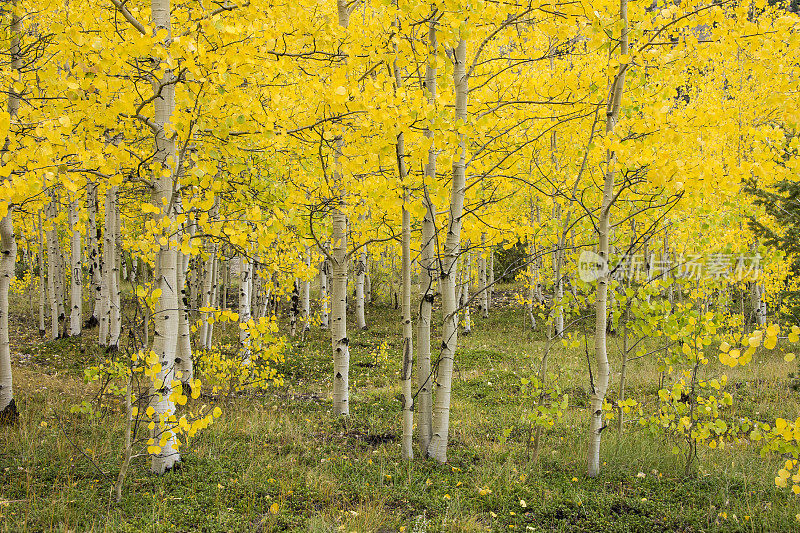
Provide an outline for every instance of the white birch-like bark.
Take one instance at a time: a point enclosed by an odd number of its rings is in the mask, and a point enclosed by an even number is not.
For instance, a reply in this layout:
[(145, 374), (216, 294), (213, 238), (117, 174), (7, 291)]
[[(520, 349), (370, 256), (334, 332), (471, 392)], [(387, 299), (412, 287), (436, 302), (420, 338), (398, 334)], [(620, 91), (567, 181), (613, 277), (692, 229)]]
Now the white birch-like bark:
[[(587, 458), (587, 473), (589, 477), (596, 477), (600, 470), (600, 453), (601, 433), (605, 427), (602, 407), (607, 392), (610, 375), (610, 368), (606, 346), (608, 271), (602, 271), (597, 281), (596, 305), (595, 344), (596, 372), (590, 402), (589, 447)], [(614, 152), (609, 149), (607, 156), (602, 203), (597, 226), (599, 243), (598, 254), (604, 260), (608, 260), (610, 224), (610, 213), (614, 199), (614, 186), (615, 174), (614, 167), (616, 156)], [(607, 109), (606, 134), (612, 134), (619, 117), (627, 67), (627, 63), (622, 63), (611, 85)], [(620, 17), (622, 24), (620, 43), (620, 54), (628, 55), (628, 27), (627, 0), (620, 0)]]
[(93, 327), (99, 324), (99, 316), (101, 305), (101, 261), (99, 247), (98, 230), (96, 221), (98, 204), (97, 193), (98, 185), (94, 182), (89, 184), (87, 191), (87, 209), (88, 215), (87, 234), (86, 238), (87, 244), (87, 251), (89, 266), (89, 271), (91, 307), (91, 315), (87, 323), (87, 327)]
[(290, 336), (293, 337), (296, 335), (297, 323), (297, 319), (299, 307), (299, 283), (296, 278), (293, 283), (293, 288), (291, 297), (290, 308)]
[[(163, 383), (162, 388), (151, 391), (151, 404), (155, 410), (156, 425), (152, 437), (159, 443), (163, 431), (170, 428), (166, 420), (175, 414), (175, 405), (170, 399), (178, 341), (179, 319), (177, 281), (178, 260), (174, 241), (160, 247), (156, 269), (155, 286), (163, 291), (156, 305), (154, 340), (153, 348), (162, 366), (157, 376)], [(161, 96), (154, 100), (154, 123), (156, 128), (154, 160), (158, 163), (151, 201), (156, 206), (171, 205), (176, 183), (176, 173), (179, 163), (174, 137), (166, 135), (165, 126), (170, 123), (175, 107), (175, 73), (167, 66), (161, 76), (153, 78), (153, 91)], [(163, 474), (181, 460), (175, 444), (174, 435), (169, 435), (159, 453), (152, 456), (151, 469), (154, 473)], [(170, 0), (151, 0), (152, 21), (155, 31), (166, 30), (167, 34), (163, 44), (166, 48), (171, 40), (171, 11)], [(162, 216), (173, 217), (174, 213), (170, 210)]]
[[(59, 338), (59, 318), (57, 280), (58, 272), (58, 249), (57, 232), (52, 221), (51, 226), (46, 232), (48, 253), (47, 272), (48, 291), (50, 315), (50, 339), (53, 340)], [(54, 201), (51, 197), (51, 201), (48, 207), (48, 218), (53, 221), (56, 215)]]
[[(218, 246), (216, 241), (209, 252), (209, 256), (206, 262), (202, 293), (203, 295), (202, 308), (210, 308), (216, 305), (215, 293), (217, 284), (216, 279), (219, 262), (217, 260), (217, 252)], [(212, 315), (208, 312), (204, 312), (200, 329), (200, 349), (205, 350), (209, 350), (212, 344), (213, 330), (213, 323), (209, 320)]]
[[(425, 214), (422, 222), (420, 264), (420, 303), (417, 330), (417, 413), (418, 441), (421, 452), (426, 453), (430, 442), (432, 429), (432, 380), (431, 357), (431, 319), (435, 293), (434, 286), (436, 261), (435, 256), (436, 245), (435, 222), (436, 209), (431, 200), (427, 187), (423, 187), (423, 200), (425, 207)], [(435, 64), (437, 45), (435, 7), (429, 23), (428, 34), (428, 60), (426, 65), (425, 84), (430, 104), (435, 105), (436, 99), (436, 79), (437, 71)], [(437, 155), (433, 131), (427, 127), (424, 134), (431, 142), (425, 167), (425, 181), (435, 183)]]
[[(6, 214), (0, 221), (0, 424), (17, 422), (18, 414), (13, 395), (13, 382), (8, 321), (10, 285), (14, 277), (17, 251), (17, 245), (13, 227), (13, 205), (8, 205)], [(11, 67), (18, 75), (21, 67), (20, 46), (21, 21), (18, 12), (17, 0), (13, 0), (11, 6), (11, 22), (9, 28), (11, 36), (10, 49)], [(16, 121), (20, 104), (20, 98), (12, 83), (9, 89), (8, 110), (11, 122)]]
[[(180, 380), (187, 388), (194, 377), (193, 372), (192, 351), (190, 335), (190, 324), (189, 313), (191, 308), (190, 301), (190, 290), (187, 278), (187, 273), (191, 256), (177, 251), (177, 285), (179, 292), (179, 307), (178, 340), (175, 361), (176, 378)], [(176, 203), (180, 209), (180, 200)]]
[(249, 337), (249, 331), (245, 328), (241, 328), (241, 326), (247, 324), (251, 317), (251, 313), (252, 265), (244, 255), (239, 255), (239, 322), (240, 326), (239, 333), (239, 341), (241, 348), (241, 360), (245, 363), (249, 363), (250, 359), (250, 351), (247, 346)]
[(486, 306), (488, 316), (488, 310), (492, 308), (495, 288), (494, 259), (495, 255), (494, 246), (490, 246), (488, 252), (489, 256), (487, 268), (488, 270), (487, 277), (488, 275), (488, 290)]
[(19, 417), (13, 395), (13, 384), (8, 320), (9, 304), (9, 288), (15, 274), (15, 267), (17, 251), (17, 245), (13, 227), (13, 207), (9, 205), (7, 214), (0, 221), (0, 425), (13, 422)]
[(486, 234), (485, 232), (481, 234), (481, 250), (479, 256), (479, 280), (480, 286), (479, 309), (482, 318), (488, 318), (489, 296), (488, 276), (487, 267)]
[(365, 294), (364, 289), (366, 266), (366, 255), (362, 248), (355, 266), (356, 274), (355, 284), (356, 300), (356, 321), (358, 329), (365, 330), (367, 329), (365, 318)]
[(71, 240), (71, 292), (70, 335), (75, 336), (80, 335), (82, 323), (82, 259), (81, 236), (78, 226), (77, 200), (73, 199), (70, 201), (69, 214), (69, 224), (72, 229)]
[[(555, 336), (559, 338), (563, 338), (564, 326), (563, 301), (564, 293), (563, 266), (565, 237), (563, 232), (559, 232), (557, 239), (556, 248), (553, 258), (554, 262), (554, 278), (555, 284), (554, 288), (553, 305), (555, 307), (553, 320)], [(560, 220), (560, 206), (556, 203), (554, 207), (557, 214), (556, 219)], [(567, 222), (569, 219), (570, 211), (567, 214)]]
[[(400, 372), (402, 408), (402, 428), (401, 457), (406, 460), (413, 459), (413, 401), (412, 379), (413, 357), (413, 330), (411, 310), (411, 294), (412, 290), (411, 269), (411, 215), (407, 208), (410, 198), (410, 194), (406, 184), (407, 176), (406, 158), (404, 142), (404, 134), (402, 130), (397, 134), (396, 151), (399, 181), (403, 191), (403, 204), (401, 210), (402, 237), (401, 242), (402, 254), (401, 276), (402, 282), (401, 317), (403, 337), (402, 346), (402, 358)], [(393, 67), (395, 79), (395, 89), (402, 87), (402, 80), (399, 68), (395, 60)], [(397, 52), (397, 44), (394, 51)]]
[[(442, 463), (446, 462), (453, 366), (457, 344), (458, 328), (457, 320), (458, 312), (455, 282), (457, 260), (459, 256), (464, 197), (466, 186), (466, 134), (459, 133), (458, 157), (453, 160), (450, 208), (448, 226), (443, 253), (441, 281), (443, 324), (442, 333), (442, 346), (438, 366), (435, 401), (433, 408), (432, 436), (427, 452), (429, 456)], [(466, 42), (462, 37), (454, 50), (455, 120), (466, 122), (467, 116), (468, 81), (466, 70)]]
[[(333, 227), (331, 287), (331, 307), (330, 326), (334, 359), (333, 406), (335, 415), (349, 415), (349, 340), (347, 336), (346, 309), (348, 264), (347, 246), (348, 242), (347, 233), (347, 223), (344, 197), (340, 195), (339, 204), (332, 214)], [(339, 150), (337, 146), (337, 160)], [(342, 180), (338, 176), (337, 181)]]
[[(305, 332), (310, 331), (311, 313), (310, 299), (311, 281), (307, 279), (302, 282), (302, 299), (301, 308), (303, 319), (303, 328)], [(308, 272), (311, 267), (311, 250), (309, 246), (305, 246), (305, 256), (304, 254), (306, 268)]]
[[(467, 251), (463, 260), (463, 268), (461, 274), (461, 280), (458, 301), (458, 305), (459, 309), (463, 309), (463, 334), (467, 335), (471, 333), (471, 311), (472, 271), (472, 253)], [(468, 248), (470, 244), (468, 240), (465, 247)]]
[(320, 307), (321, 329), (329, 329), (329, 302), (328, 279), (328, 274), (330, 270), (330, 263), (327, 258), (323, 258), (319, 265), (320, 300)]
[[(337, 196), (336, 205), (332, 213), (331, 291), (331, 308), (330, 325), (333, 353), (334, 373), (332, 397), (334, 416), (349, 415), (349, 340), (347, 336), (346, 308), (347, 302), (347, 284), (349, 256), (347, 252), (348, 241), (347, 228), (346, 200), (341, 166), (342, 148), (344, 144), (342, 137), (336, 137), (334, 153), (334, 192)], [(338, 20), (340, 27), (347, 29), (351, 12), (351, 6), (347, 0), (337, 0)]]
[(370, 271), (371, 269), (371, 259), (367, 248), (365, 245), (364, 250), (365, 255), (364, 268), (365, 268), (364, 281), (365, 304), (369, 304), (372, 303), (372, 288)]
[(42, 338), (46, 333), (46, 318), (47, 284), (45, 266), (46, 243), (42, 226), (42, 213), (39, 209), (38, 216), (38, 239), (39, 243), (38, 258), (39, 280), (39, 314), (38, 318), (39, 334)]
[(111, 247), (109, 253), (109, 259), (110, 267), (107, 267), (109, 291), (109, 347), (114, 350), (118, 349), (121, 332), (121, 310), (120, 265), (122, 261), (120, 228), (121, 222), (118, 201), (118, 186), (109, 188), (111, 226)]

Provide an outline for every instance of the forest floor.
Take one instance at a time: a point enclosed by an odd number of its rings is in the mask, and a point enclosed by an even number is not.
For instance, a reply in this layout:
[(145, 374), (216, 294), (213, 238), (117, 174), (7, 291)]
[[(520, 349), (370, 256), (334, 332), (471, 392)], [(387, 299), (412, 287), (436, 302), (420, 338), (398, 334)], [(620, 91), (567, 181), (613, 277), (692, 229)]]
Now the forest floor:
[[(563, 419), (544, 432), (541, 455), (532, 458), (531, 429), (525, 415), (535, 402), (521, 382), (536, 376), (547, 343), (541, 330), (531, 331), (522, 308), (506, 297), (484, 321), (473, 312), (473, 332), (459, 338), (451, 416), (451, 435), (446, 466), (420, 457), (409, 463), (400, 459), (399, 355), (401, 342), (398, 310), (378, 304), (368, 306), (368, 331), (351, 331), (351, 416), (335, 420), (329, 395), (332, 371), (329, 333), (313, 327), (305, 339), (292, 342), (279, 369), (285, 377), (285, 386), (216, 400), (224, 414), (194, 439), (179, 468), (163, 476), (151, 476), (145, 456), (133, 462), (119, 505), (110, 497), (122, 457), (123, 414), (113, 408), (98, 418), (74, 412), (74, 406), (93, 401), (98, 385), (85, 383), (82, 370), (109, 357), (94, 342), (96, 330), (86, 331), (82, 337), (46, 342), (41, 340), (21, 298), (12, 309), (12, 345), (16, 401), (22, 416), (16, 427), (0, 428), (0, 531), (353, 531), (358, 532), (509, 531), (788, 531), (800, 529), (800, 504), (790, 490), (776, 488), (773, 480), (784, 459), (772, 454), (763, 459), (755, 442), (701, 450), (694, 477), (685, 478), (683, 458), (672, 454), (673, 437), (629, 422), (620, 435), (613, 421), (603, 435), (601, 476), (590, 480), (585, 474), (589, 383), (583, 339), (579, 348), (551, 347), (551, 369), (556, 383), (571, 396)], [(791, 367), (775, 352), (761, 355), (745, 368), (727, 369), (735, 416), (795, 418), (800, 410), (799, 395), (790, 388)], [(630, 363), (628, 394), (650, 406), (657, 402), (658, 376), (653, 358), (646, 357)], [(620, 338), (610, 339), (613, 389), (618, 378)], [(715, 375), (722, 370), (713, 360), (706, 371)]]

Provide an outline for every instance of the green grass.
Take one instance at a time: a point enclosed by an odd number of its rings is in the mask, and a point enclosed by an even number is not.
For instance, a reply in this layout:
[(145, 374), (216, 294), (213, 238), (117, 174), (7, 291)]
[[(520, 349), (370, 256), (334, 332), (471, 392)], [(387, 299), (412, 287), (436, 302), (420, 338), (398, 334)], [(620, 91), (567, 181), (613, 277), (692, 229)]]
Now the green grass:
[[(280, 371), (287, 377), (285, 387), (218, 401), (224, 415), (195, 439), (180, 468), (161, 477), (150, 475), (146, 458), (134, 461), (120, 505), (109, 496), (121, 461), (123, 422), (118, 410), (98, 419), (72, 413), (69, 407), (94, 398), (97, 389), (82, 382), (82, 368), (108, 356), (93, 345), (93, 330), (80, 339), (42, 342), (27, 332), (36, 327), (20, 312), (12, 320), (15, 390), (22, 417), (17, 427), (0, 428), (0, 531), (400, 531), (718, 531), (795, 531), (800, 505), (792, 494), (773, 485), (782, 457), (761, 458), (756, 444), (739, 444), (716, 450), (702, 449), (697, 477), (684, 479), (682, 461), (670, 453), (672, 442), (663, 435), (628, 423), (624, 435), (617, 435), (613, 424), (603, 433), (603, 471), (596, 480), (585, 477), (588, 376), (584, 351), (553, 346), (550, 367), (559, 384), (573, 398), (563, 420), (545, 433), (543, 452), (533, 461), (524, 411), (531, 409), (531, 400), (521, 393), (520, 378), (534, 376), (546, 346), (541, 332), (525, 330), (524, 311), (515, 307), (496, 308), (485, 321), (474, 315), (473, 334), (459, 337), (447, 466), (420, 458), (408, 463), (400, 460), (399, 343), (400, 324), (397, 310), (377, 305), (368, 306), (369, 331), (351, 331), (351, 417), (334, 419), (329, 396), (332, 368), (328, 333), (312, 329), (307, 338), (290, 346)], [(789, 389), (787, 375), (792, 370), (778, 354), (766, 355), (742, 369), (728, 369), (737, 415), (795, 418), (800, 407), (796, 394)], [(647, 358), (631, 363), (628, 395), (652, 404), (658, 376), (652, 360)], [(619, 371), (617, 341), (611, 341), (612, 369)], [(374, 356), (383, 340), (389, 345), (384, 358)], [(720, 372), (712, 363), (707, 372)], [(277, 502), (278, 514), (268, 511)]]

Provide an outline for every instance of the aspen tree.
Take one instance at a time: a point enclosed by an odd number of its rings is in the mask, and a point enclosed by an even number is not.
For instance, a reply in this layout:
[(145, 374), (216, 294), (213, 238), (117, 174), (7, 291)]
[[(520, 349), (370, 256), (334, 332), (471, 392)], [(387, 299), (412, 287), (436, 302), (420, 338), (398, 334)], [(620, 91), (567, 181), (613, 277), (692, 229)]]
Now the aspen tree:
[(71, 292), (70, 335), (75, 336), (80, 335), (82, 323), (82, 260), (81, 237), (78, 225), (77, 200), (74, 198), (70, 200), (69, 215), (69, 225), (71, 229)]
[(329, 263), (326, 257), (323, 257), (319, 264), (320, 304), (320, 316), (321, 320), (320, 327), (323, 329), (329, 329), (329, 316), (328, 305), (329, 301), (328, 288), (328, 281)]
[(55, 225), (56, 212), (54, 195), (51, 195), (51, 199), (48, 208), (48, 218), (50, 222), (50, 226), (46, 232), (48, 253), (47, 270), (48, 291), (50, 314), (50, 339), (54, 340), (59, 338), (59, 320), (58, 289), (57, 283), (58, 273), (58, 259), (59, 249), (57, 231)]
[(39, 249), (38, 250), (39, 290), (39, 311), (38, 316), (39, 334), (42, 338), (46, 333), (46, 313), (45, 311), (47, 299), (47, 286), (45, 264), (46, 243), (42, 226), (42, 210), (38, 210), (38, 225), (37, 223)]
[[(411, 295), (412, 291), (411, 268), (411, 215), (408, 209), (410, 194), (407, 183), (408, 177), (404, 136), (402, 127), (397, 135), (395, 147), (399, 182), (402, 192), (403, 203), (401, 209), (401, 234), (402, 262), (401, 266), (402, 292), (401, 311), (402, 335), (402, 358), (400, 368), (401, 391), (402, 401), (402, 430), (401, 457), (406, 460), (413, 459), (413, 401), (412, 380), (413, 356), (413, 327), (411, 313)], [(400, 69), (395, 58), (393, 66), (395, 93), (403, 86)], [(400, 29), (400, 21), (395, 21), (398, 33)], [(398, 47), (395, 43), (394, 50), (396, 56)]]
[(487, 265), (486, 234), (484, 231), (481, 235), (481, 246), (479, 256), (479, 281), (480, 285), (479, 310), (483, 319), (488, 318), (489, 302), (489, 291)]
[[(466, 336), (471, 333), (471, 314), (472, 270), (472, 253), (468, 251), (464, 254), (463, 263), (463, 267), (461, 270), (461, 281), (459, 289), (458, 307), (463, 310), (463, 332)], [(467, 240), (465, 248), (469, 249), (470, 244)]]
[[(330, 325), (334, 361), (333, 400), (333, 410), (335, 415), (349, 415), (349, 340), (347, 336), (346, 308), (347, 298), (347, 283), (349, 258), (347, 250), (348, 245), (346, 203), (341, 164), (343, 140), (340, 134), (335, 140), (333, 178), (336, 204), (332, 213), (332, 252), (330, 256), (332, 269), (331, 276), (331, 308)], [(346, 31), (348, 27), (351, 11), (357, 4), (350, 6), (346, 0), (337, 0), (338, 24)]]
[(111, 186), (109, 190), (107, 203), (110, 202), (110, 224), (106, 231), (111, 233), (108, 260), (111, 267), (107, 266), (108, 282), (109, 335), (108, 346), (113, 350), (117, 350), (120, 340), (122, 323), (121, 317), (120, 265), (121, 261), (120, 214), (118, 202), (118, 186)]
[[(432, 420), (432, 434), (427, 455), (445, 464), (449, 429), (450, 399), (452, 387), (452, 374), (458, 334), (458, 305), (455, 286), (457, 261), (459, 255), (464, 197), (466, 185), (466, 133), (458, 132), (458, 150), (453, 162), (451, 193), (448, 226), (443, 253), (441, 281), (443, 323), (442, 334), (442, 346), (439, 359)], [(466, 68), (466, 39), (460, 38), (453, 52), (453, 80), (455, 91), (455, 118), (458, 125), (465, 124), (467, 117), (468, 80)]]
[[(13, 382), (8, 320), (9, 306), (9, 288), (15, 274), (17, 247), (13, 224), (13, 206), (7, 205), (5, 214), (0, 219), (0, 424), (16, 422), (18, 415), (13, 393)], [(11, 2), (11, 20), (9, 31), (11, 35), (10, 48), (10, 66), (15, 75), (19, 76), (21, 67), (20, 38), (22, 27), (17, 0)], [(20, 104), (20, 96), (12, 82), (8, 92), (8, 113), (10, 124), (17, 120)], [(2, 152), (6, 152), (8, 144), (7, 140)]]
[[(423, 193), (422, 195), (425, 211), (422, 222), (421, 235), (420, 274), (419, 278), (420, 292), (419, 317), (417, 328), (417, 420), (419, 447), (422, 453), (426, 453), (431, 439), (432, 421), (431, 318), (435, 292), (434, 281), (436, 277), (435, 262), (436, 239), (435, 222), (436, 209), (431, 200), (427, 183), (434, 184), (436, 180), (436, 169), (437, 155), (433, 130), (427, 126), (423, 135), (430, 140), (424, 171)], [(424, 84), (430, 106), (436, 106), (436, 57), (437, 51), (436, 8), (433, 6), (428, 24), (428, 51)]]
[(91, 306), (91, 315), (86, 324), (87, 327), (93, 327), (99, 324), (99, 314), (101, 306), (101, 281), (102, 273), (100, 269), (101, 262), (99, 248), (98, 227), (96, 222), (98, 202), (97, 192), (98, 184), (94, 182), (89, 182), (87, 189), (87, 207), (88, 219), (86, 240), (87, 246), (87, 253), (89, 265), (89, 274)]
[(251, 317), (252, 275), (252, 264), (242, 253), (239, 258), (239, 341), (241, 348), (241, 361), (249, 365), (250, 359), (250, 352), (247, 347), (247, 343), (249, 338), (249, 333), (246, 326)]
[[(311, 283), (310, 279), (305, 279), (302, 284), (302, 303), (303, 325), (304, 332), (310, 331), (310, 318), (311, 314), (310, 305), (310, 295)], [(311, 268), (311, 248), (306, 244), (304, 256), (306, 269), (307, 273)]]
[(12, 422), (16, 420), (18, 416), (16, 405), (14, 400), (8, 320), (8, 297), (10, 284), (13, 279), (17, 253), (17, 245), (12, 222), (13, 208), (9, 207), (7, 212), (0, 220), (0, 424)]
[[(590, 416), (588, 462), (587, 472), (590, 477), (596, 477), (600, 470), (600, 446), (601, 434), (604, 428), (603, 404), (608, 387), (610, 376), (610, 367), (608, 359), (606, 341), (607, 319), (607, 294), (609, 279), (608, 269), (604, 269), (598, 275), (596, 293), (595, 355), (597, 367), (592, 385), (593, 389), (590, 398)], [(606, 157), (602, 202), (597, 227), (599, 241), (598, 254), (603, 260), (608, 260), (611, 209), (614, 202), (615, 176), (616, 153), (609, 148)], [(610, 86), (606, 114), (606, 135), (612, 135), (619, 117), (628, 63), (622, 60)], [(627, 0), (620, 0), (619, 9), (619, 17), (622, 24), (619, 53), (626, 58), (628, 53), (628, 23)]]

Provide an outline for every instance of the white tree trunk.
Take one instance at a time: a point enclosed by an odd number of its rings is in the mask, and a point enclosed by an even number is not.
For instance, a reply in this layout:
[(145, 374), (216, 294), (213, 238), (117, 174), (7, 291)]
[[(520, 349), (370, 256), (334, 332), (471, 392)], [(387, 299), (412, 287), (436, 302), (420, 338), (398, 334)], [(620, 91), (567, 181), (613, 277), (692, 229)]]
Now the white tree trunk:
[(488, 253), (489, 254), (488, 267), (488, 283), (487, 306), (487, 311), (492, 308), (495, 288), (494, 260), (495, 255), (495, 251), (493, 246), (490, 246)]
[(239, 340), (241, 348), (241, 360), (245, 363), (249, 363), (250, 359), (250, 351), (247, 346), (249, 335), (247, 329), (242, 329), (241, 326), (247, 324), (251, 317), (251, 303), (252, 277), (251, 264), (244, 255), (239, 255), (239, 320), (240, 327), (239, 332)]
[[(423, 200), (426, 211), (422, 222), (420, 264), (420, 303), (417, 330), (417, 397), (418, 413), (417, 422), (419, 447), (423, 454), (427, 452), (431, 437), (432, 427), (432, 393), (431, 348), (431, 318), (435, 292), (434, 288), (435, 272), (435, 252), (436, 248), (435, 219), (436, 209), (431, 200), (427, 187), (423, 187)], [(437, 46), (435, 17), (433, 15), (429, 23), (428, 44), (428, 60), (426, 65), (425, 84), (428, 94), (429, 102), (434, 106), (436, 99), (436, 74), (435, 61)], [(431, 142), (425, 167), (425, 180), (432, 183), (436, 181), (436, 162), (437, 154), (434, 141), (434, 133), (430, 128), (426, 128), (425, 135)]]
[[(441, 353), (438, 366), (435, 401), (433, 408), (432, 436), (427, 452), (429, 456), (442, 463), (446, 462), (453, 366), (457, 344), (458, 326), (457, 322), (458, 308), (455, 283), (457, 259), (460, 252), (460, 244), (464, 197), (466, 185), (466, 137), (464, 133), (459, 133), (458, 158), (453, 160), (452, 185), (448, 229), (445, 241), (441, 278), (442, 306), (443, 320)], [(467, 122), (468, 79), (466, 72), (466, 40), (460, 39), (454, 53), (455, 119)]]
[[(590, 477), (596, 477), (600, 470), (600, 450), (601, 434), (604, 428), (603, 403), (607, 392), (610, 375), (610, 367), (608, 359), (606, 342), (608, 274), (607, 270), (602, 272), (597, 281), (596, 304), (595, 345), (596, 370), (595, 381), (590, 399), (589, 449), (587, 459), (587, 472)], [(610, 224), (610, 212), (614, 199), (614, 185), (615, 175), (614, 166), (616, 157), (614, 152), (609, 150), (607, 156), (602, 203), (597, 226), (599, 239), (598, 254), (603, 259), (608, 260)], [(619, 116), (627, 64), (623, 63), (612, 83), (607, 111), (606, 134), (612, 134)], [(620, 53), (624, 55), (628, 54), (628, 31), (627, 0), (620, 0), (620, 18), (623, 24), (620, 42)]]
[(365, 330), (367, 329), (365, 318), (365, 296), (364, 289), (366, 265), (366, 255), (362, 248), (355, 266), (356, 274), (356, 278), (355, 282), (356, 288), (356, 320), (358, 329)]
[[(470, 300), (471, 296), (472, 266), (472, 253), (468, 251), (464, 254), (463, 267), (461, 274), (461, 280), (458, 301), (459, 309), (463, 308), (463, 332), (466, 336), (471, 333), (471, 305)], [(469, 248), (469, 240), (466, 247)]]
[(70, 325), (70, 335), (75, 336), (80, 335), (82, 323), (82, 259), (81, 236), (78, 226), (77, 201), (74, 199), (70, 201), (69, 216), (69, 225), (72, 230), (71, 241), (71, 302)]
[(347, 245), (347, 219), (344, 211), (345, 205), (344, 197), (340, 197), (338, 206), (332, 214), (333, 232), (331, 287), (331, 309), (330, 326), (334, 359), (333, 406), (335, 415), (349, 415), (349, 340), (347, 336), (346, 309), (348, 264)]
[(121, 310), (120, 265), (122, 261), (120, 228), (121, 224), (118, 202), (118, 187), (111, 187), (108, 192), (111, 203), (110, 211), (111, 221), (111, 247), (109, 251), (109, 257), (110, 267), (105, 268), (108, 273), (109, 295), (109, 347), (114, 350), (118, 349), (121, 332)]
[(15, 274), (15, 267), (17, 251), (17, 246), (13, 226), (13, 207), (9, 206), (7, 214), (0, 221), (0, 425), (13, 422), (17, 419), (18, 415), (13, 395), (13, 388), (8, 320), (9, 304), (9, 288)]
[[(303, 318), (303, 327), (306, 332), (310, 330), (311, 315), (310, 300), (311, 281), (307, 279), (302, 282), (302, 303), (301, 307)], [(311, 250), (309, 246), (305, 246), (305, 264), (308, 272), (311, 267)]]
[[(217, 253), (218, 245), (214, 243), (209, 253), (209, 257), (206, 262), (205, 273), (203, 284), (203, 296), (202, 307), (209, 308), (216, 305), (217, 274), (219, 262), (217, 260)], [(200, 334), (200, 349), (205, 350), (209, 350), (212, 344), (213, 330), (213, 323), (209, 320), (211, 313), (203, 312)]]
[(193, 371), (192, 353), (190, 333), (189, 313), (191, 308), (190, 303), (190, 290), (187, 280), (187, 272), (191, 256), (177, 251), (177, 285), (179, 292), (179, 310), (178, 341), (175, 362), (176, 377), (187, 387), (194, 378)]
[(87, 192), (87, 209), (88, 213), (87, 236), (87, 252), (89, 264), (90, 296), (92, 301), (91, 306), (91, 315), (86, 327), (93, 327), (99, 324), (99, 316), (101, 305), (101, 281), (102, 273), (100, 268), (101, 264), (96, 222), (98, 201), (97, 198), (97, 183), (90, 183)]
[[(156, 424), (152, 437), (159, 443), (163, 429), (159, 423), (159, 419), (169, 426), (167, 419), (175, 414), (175, 404), (168, 399), (171, 394), (178, 340), (179, 320), (177, 280), (178, 259), (174, 241), (159, 248), (155, 284), (163, 292), (156, 305), (154, 342), (153, 349), (156, 353), (162, 366), (158, 376), (164, 384), (160, 389), (151, 391), (151, 405), (155, 408)], [(153, 92), (161, 96), (154, 100), (154, 123), (158, 131), (155, 136), (155, 152), (154, 160), (158, 163), (151, 201), (155, 206), (170, 205), (176, 184), (176, 174), (179, 164), (174, 137), (166, 135), (164, 126), (170, 123), (175, 107), (175, 76), (171, 69), (165, 68), (161, 77), (153, 80)], [(152, 456), (151, 469), (154, 473), (163, 474), (181, 460), (175, 445), (174, 435), (170, 434), (160, 452)], [(166, 29), (167, 35), (163, 46), (167, 47), (171, 38), (171, 9), (169, 0), (152, 0), (151, 7), (153, 25), (157, 30)], [(173, 217), (174, 212), (165, 212), (164, 216)]]
[(364, 249), (365, 257), (364, 265), (365, 271), (364, 287), (365, 297), (365, 304), (369, 304), (372, 303), (372, 289), (370, 272), (371, 268), (371, 259), (367, 248), (365, 245)]
[[(397, 135), (396, 150), (399, 182), (403, 188), (403, 205), (401, 209), (402, 239), (402, 262), (401, 269), (402, 289), (401, 316), (403, 337), (401, 367), (400, 372), (402, 403), (402, 430), (401, 457), (406, 460), (413, 459), (413, 401), (412, 379), (413, 357), (413, 330), (411, 310), (411, 217), (407, 207), (411, 194), (406, 186), (407, 175), (406, 158), (404, 142), (404, 134), (401, 130)], [(396, 89), (402, 86), (402, 77), (396, 61), (393, 66)], [(397, 52), (397, 44), (394, 51)]]
[(48, 291), (50, 314), (50, 339), (53, 340), (59, 338), (59, 317), (58, 294), (57, 284), (58, 268), (58, 247), (57, 232), (53, 221), (56, 215), (55, 208), (55, 203), (52, 199), (48, 209), (48, 217), (53, 225), (46, 231), (48, 252), (47, 271)]
[(325, 258), (323, 258), (319, 265), (320, 300), (320, 307), (321, 329), (329, 329), (329, 305), (328, 282), (328, 274), (330, 270), (330, 262)]
[(42, 226), (42, 213), (39, 209), (38, 216), (38, 238), (39, 244), (38, 257), (39, 279), (39, 315), (38, 319), (39, 329), (39, 334), (42, 338), (46, 333), (46, 320), (47, 284), (45, 265), (46, 243)]
[(480, 282), (479, 312), (481, 312), (481, 317), (485, 319), (488, 318), (489, 296), (488, 276), (487, 267), (486, 234), (482, 232), (481, 239), (481, 249), (479, 257), (480, 264), (479, 265), (480, 273), (479, 271)]
[(290, 336), (293, 337), (296, 335), (297, 319), (299, 307), (299, 282), (296, 278), (293, 282), (293, 288), (291, 297), (290, 308)]

